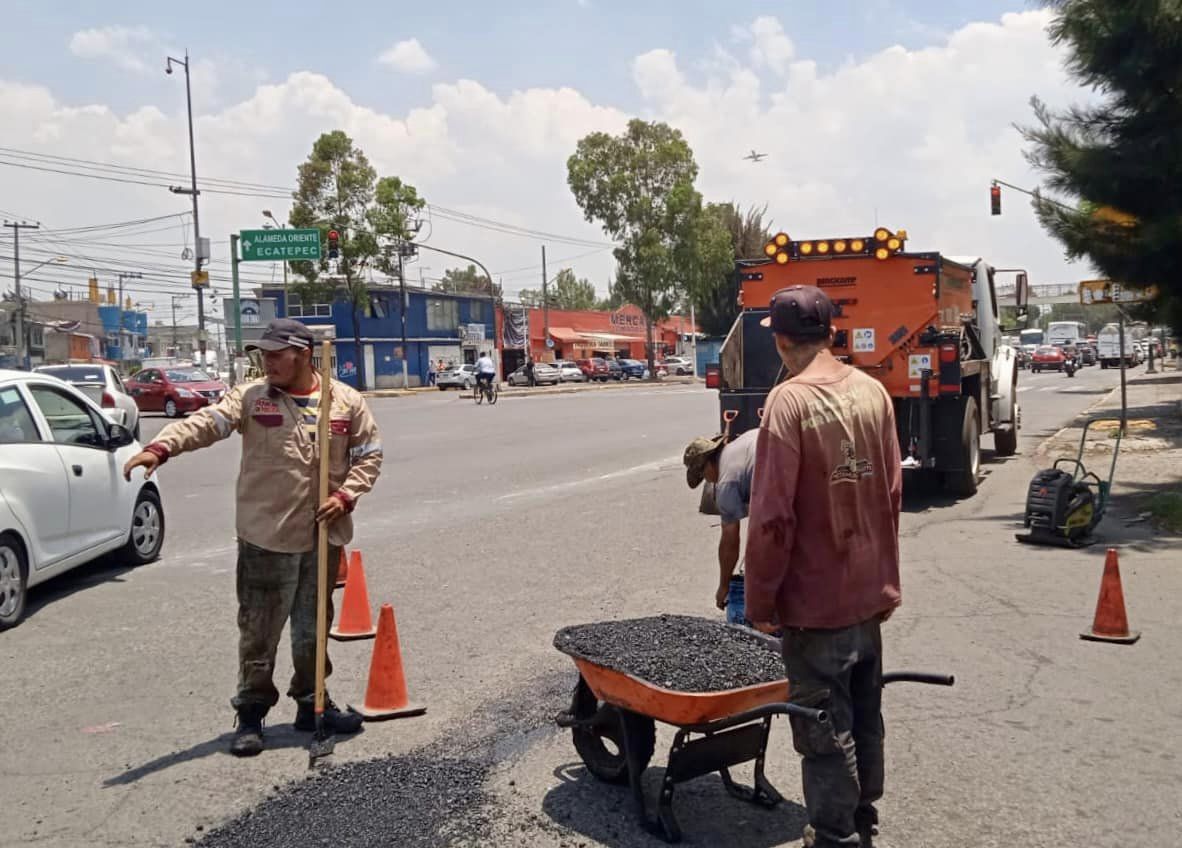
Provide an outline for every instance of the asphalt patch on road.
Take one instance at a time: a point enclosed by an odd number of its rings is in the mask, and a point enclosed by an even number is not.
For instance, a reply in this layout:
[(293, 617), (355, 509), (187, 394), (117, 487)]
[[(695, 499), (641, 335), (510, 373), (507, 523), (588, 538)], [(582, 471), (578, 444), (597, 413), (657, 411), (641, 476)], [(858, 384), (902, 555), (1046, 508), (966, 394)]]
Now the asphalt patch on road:
[(553, 715), (568, 706), (575, 678), (574, 671), (537, 678), (513, 696), (485, 703), (441, 741), (405, 754), (321, 768), (281, 788), (260, 803), (202, 837), (196, 844), (205, 848), (274, 848), (296, 845), (368, 848), (464, 848), (497, 844), (500, 834), (520, 828), (538, 830), (541, 821), (507, 822), (505, 812), (485, 785), (496, 766), (523, 753), (541, 733), (553, 732)]
[(689, 616), (662, 615), (643, 618), (601, 622), (564, 628), (555, 635), (554, 645), (560, 651), (633, 676), (650, 683), (678, 692), (716, 692), (783, 680), (786, 675), (780, 655), (769, 649), (753, 634), (716, 620)]

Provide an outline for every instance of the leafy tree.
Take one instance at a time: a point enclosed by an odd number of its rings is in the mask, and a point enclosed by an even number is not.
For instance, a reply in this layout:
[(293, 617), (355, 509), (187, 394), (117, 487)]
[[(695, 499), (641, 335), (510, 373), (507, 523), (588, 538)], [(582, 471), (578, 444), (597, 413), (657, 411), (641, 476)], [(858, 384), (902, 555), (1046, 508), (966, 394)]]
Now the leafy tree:
[(431, 287), (436, 291), (454, 293), (471, 293), (482, 294), (500, 299), (502, 295), (501, 286), (492, 282), (487, 276), (479, 272), (475, 265), (470, 264), (465, 268), (455, 268), (445, 271), (441, 280)]
[(1182, 62), (1177, 61), (1182, 37), (1182, 6), (1175, 0), (1049, 0), (1056, 13), (1048, 29), (1052, 42), (1067, 49), (1069, 70), (1078, 81), (1101, 94), (1100, 103), (1054, 112), (1036, 98), (1032, 101), (1037, 125), (1020, 129), (1029, 143), (1028, 160), (1047, 174), (1048, 187), (1080, 202), (1078, 209), (1037, 196), (1034, 205), (1043, 226), (1065, 246), (1068, 257), (1089, 259), (1106, 277), (1133, 286), (1159, 285), (1168, 296), (1164, 308), (1181, 318), (1182, 280), (1175, 271), (1182, 242), (1182, 155), (1177, 141), (1182, 135)]
[(715, 336), (726, 335), (740, 311), (738, 300), (739, 289), (734, 260), (746, 258), (763, 258), (763, 247), (769, 236), (762, 220), (765, 209), (750, 208), (745, 214), (734, 203), (716, 204), (707, 204), (704, 215), (709, 233), (703, 240), (708, 249), (702, 251), (707, 260), (701, 263), (702, 274), (689, 294), (696, 308), (696, 322), (704, 333)]
[(597, 300), (594, 284), (585, 279), (577, 279), (572, 269), (564, 268), (559, 271), (552, 282), (548, 283), (545, 300), (539, 290), (523, 289), (518, 296), (524, 305), (539, 308), (548, 300), (550, 308), (568, 310), (590, 310), (596, 308)]
[(327, 249), (327, 232), (335, 229), (340, 237), (340, 257), (329, 261), (326, 248), (321, 260), (290, 263), (298, 278), (289, 288), (305, 303), (331, 301), (339, 289), (350, 309), (360, 387), (366, 384), (360, 336), (360, 320), (370, 308), (369, 273), (374, 268), (390, 273), (396, 264), (388, 245), (409, 240), (417, 230), (414, 214), (426, 204), (413, 187), (396, 177), (379, 178), (365, 155), (343, 131), (338, 130), (320, 135), (306, 161), (298, 167), (298, 185), (289, 219), (294, 227), (319, 227), (322, 243)]
[(615, 281), (609, 280), (607, 287), (608, 293), (607, 297), (603, 298), (597, 300), (594, 309), (601, 311), (615, 311), (625, 304), (624, 298), (621, 295)]
[(604, 232), (620, 244), (614, 251), (618, 267), (615, 290), (623, 300), (635, 304), (645, 315), (648, 365), (654, 373), (653, 325), (666, 316), (697, 274), (695, 266), (699, 259), (696, 247), (702, 243), (700, 194), (693, 187), (698, 170), (691, 150), (679, 131), (664, 124), (632, 119), (622, 135), (614, 136), (599, 131), (580, 139), (575, 153), (568, 159), (568, 183), (587, 220), (601, 222)]

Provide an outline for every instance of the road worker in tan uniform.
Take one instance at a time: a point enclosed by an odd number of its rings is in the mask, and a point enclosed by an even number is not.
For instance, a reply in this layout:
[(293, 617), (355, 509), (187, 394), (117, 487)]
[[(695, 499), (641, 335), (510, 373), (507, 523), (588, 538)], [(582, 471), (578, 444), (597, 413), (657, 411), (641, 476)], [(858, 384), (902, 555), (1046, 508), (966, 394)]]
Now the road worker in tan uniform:
[[(242, 436), (242, 453), (237, 484), (237, 580), (239, 647), (238, 689), (231, 703), (237, 712), (237, 727), (230, 751), (237, 756), (257, 755), (263, 748), (262, 720), (280, 698), (272, 677), (283, 625), (290, 619), (294, 673), (287, 694), (297, 701), (296, 730), (315, 730), (314, 701), (317, 584), (316, 523), (325, 520), (329, 526), (330, 586), (335, 582), (340, 549), (352, 539), (352, 512), (358, 499), (371, 490), (380, 472), (383, 452), (378, 429), (363, 397), (348, 385), (331, 381), (329, 498), (317, 504), (319, 454), (316, 443), (320, 390), (319, 376), (311, 361), (315, 336), (303, 323), (286, 318), (270, 322), (260, 339), (247, 347), (262, 352), (266, 380), (240, 385), (215, 404), (168, 426), (124, 467), (125, 477), (138, 467), (146, 468), (146, 476), (174, 455), (207, 447), (237, 432)], [(359, 730), (362, 718), (353, 711), (341, 711), (328, 699), (324, 719), (336, 733), (350, 733)], [(334, 612), (330, 599), (328, 613), (330, 623)]]

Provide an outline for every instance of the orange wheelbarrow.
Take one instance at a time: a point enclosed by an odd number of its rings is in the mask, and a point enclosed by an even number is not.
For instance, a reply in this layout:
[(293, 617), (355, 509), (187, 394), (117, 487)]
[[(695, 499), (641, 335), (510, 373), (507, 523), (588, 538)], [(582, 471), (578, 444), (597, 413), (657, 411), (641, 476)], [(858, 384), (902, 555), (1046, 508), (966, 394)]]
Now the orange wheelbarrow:
[[(679, 842), (682, 834), (672, 808), (676, 785), (717, 771), (727, 792), (738, 799), (772, 808), (784, 799), (765, 777), (764, 766), (772, 718), (778, 715), (796, 715), (824, 724), (830, 720), (826, 712), (789, 703), (787, 679), (740, 688), (706, 693), (673, 691), (571, 654), (580, 674), (569, 709), (556, 716), (557, 725), (571, 730), (574, 745), (588, 771), (603, 782), (630, 785), (641, 827), (668, 842)], [(655, 815), (650, 815), (641, 779), (654, 753), (657, 720), (677, 728), (660, 789)], [(883, 683), (903, 681), (952, 685), (952, 676), (907, 672), (884, 674)], [(742, 786), (731, 777), (730, 768), (754, 761), (753, 786)], [(779, 642), (768, 637), (769, 649)]]

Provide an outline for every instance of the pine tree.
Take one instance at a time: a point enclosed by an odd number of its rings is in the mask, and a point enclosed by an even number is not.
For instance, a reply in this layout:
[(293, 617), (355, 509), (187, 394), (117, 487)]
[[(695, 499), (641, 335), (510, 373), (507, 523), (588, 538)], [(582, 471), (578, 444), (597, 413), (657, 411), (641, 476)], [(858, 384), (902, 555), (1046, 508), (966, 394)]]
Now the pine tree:
[(1056, 13), (1048, 29), (1052, 42), (1067, 49), (1067, 69), (1080, 83), (1097, 91), (1099, 102), (1055, 112), (1036, 98), (1033, 103), (1037, 126), (1019, 128), (1030, 145), (1027, 160), (1047, 174), (1046, 184), (1053, 192), (1077, 202), (1078, 208), (1037, 196), (1034, 205), (1042, 225), (1063, 244), (1069, 258), (1087, 258), (1107, 277), (1135, 287), (1158, 285), (1165, 296), (1161, 314), (1182, 318), (1182, 279), (1175, 270), (1182, 256), (1182, 65), (1182, 0), (1049, 0)]

